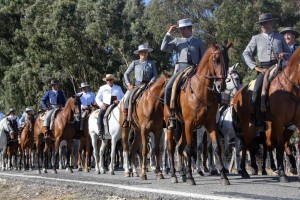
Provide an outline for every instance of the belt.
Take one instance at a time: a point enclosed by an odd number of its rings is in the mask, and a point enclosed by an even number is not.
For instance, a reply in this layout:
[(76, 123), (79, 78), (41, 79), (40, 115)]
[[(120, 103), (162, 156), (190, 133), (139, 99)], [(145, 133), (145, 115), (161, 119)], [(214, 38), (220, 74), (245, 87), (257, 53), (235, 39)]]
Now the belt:
[(57, 108), (62, 106), (59, 104), (51, 104), (51, 106)]
[(277, 62), (277, 60), (271, 60), (267, 62), (260, 62), (260, 66), (263, 68), (268, 67), (270, 67), (276, 64)]

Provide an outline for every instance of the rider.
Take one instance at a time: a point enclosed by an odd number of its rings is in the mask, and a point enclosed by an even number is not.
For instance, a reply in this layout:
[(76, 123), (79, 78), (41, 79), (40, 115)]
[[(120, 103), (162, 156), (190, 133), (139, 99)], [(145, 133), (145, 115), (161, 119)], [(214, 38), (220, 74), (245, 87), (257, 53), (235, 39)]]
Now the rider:
[(7, 119), (12, 120), (16, 120), (18, 128), (19, 130), (20, 126), (19, 118), (16, 114), (16, 112), (15, 108), (10, 108), (10, 109), (6, 115)]
[(28, 107), (27, 107), (23, 113), (19, 121), (20, 121), (20, 127), (23, 128), (24, 128), (25, 125), (27, 120), (28, 115), (33, 115), (34, 113), (33, 109)]
[(299, 43), (296, 43), (295, 39), (299, 37), (299, 32), (297, 32), (297, 31), (292, 28), (294, 27), (287, 27), (283, 29), (280, 33), (281, 34), (284, 36), (285, 40), (289, 47), (291, 51), (291, 53), (295, 52), (298, 47), (299, 47)]
[[(280, 60), (288, 59), (290, 55), (290, 50), (287, 44), (282, 35), (273, 31), (273, 22), (279, 18), (273, 18), (271, 13), (260, 14), (258, 23), (260, 27), (261, 32), (257, 35), (253, 36), (251, 40), (244, 51), (242, 55), (243, 60), (245, 61), (249, 68), (257, 70), (257, 76), (252, 96), (252, 104), (254, 105), (256, 118), (256, 125), (259, 133), (265, 131), (264, 112), (261, 112), (260, 105), (262, 87), (264, 75), (266, 71)], [(253, 57), (255, 52), (257, 52), (257, 58), (260, 64), (256, 64), (256, 63)]]
[[(45, 129), (45, 137), (49, 137), (52, 139), (54, 139), (51, 128), (52, 129), (53, 128), (51, 118), (52, 114), (54, 111), (55, 110), (65, 106), (66, 101), (65, 96), (63, 91), (59, 89), (60, 85), (59, 81), (57, 80), (52, 80), (50, 86), (51, 84), (51, 90), (47, 91), (40, 101), (41, 106), (47, 111), (45, 119), (43, 123), (43, 125)], [(51, 125), (50, 123), (51, 121)]]
[(120, 86), (119, 86), (113, 83), (116, 79), (113, 74), (107, 74), (105, 78), (101, 79), (106, 82), (106, 84), (100, 87), (100, 88), (96, 96), (96, 102), (100, 108), (100, 110), (97, 121), (99, 133), (98, 132), (99, 138), (99, 139), (103, 140), (104, 138), (104, 126), (103, 119), (106, 111), (109, 106), (110, 105), (114, 104), (118, 104), (121, 99), (123, 98), (124, 94)]
[[(174, 50), (176, 51), (177, 61), (175, 66), (177, 68), (174, 74), (170, 79), (167, 84), (165, 91), (164, 98), (164, 103), (169, 111), (172, 86), (177, 76), (182, 72), (188, 67), (197, 65), (200, 61), (202, 57), (205, 52), (204, 42), (199, 38), (194, 38), (192, 30), (192, 23), (191, 19), (182, 19), (178, 21), (178, 26), (174, 25), (171, 25), (168, 31), (164, 37), (161, 46), (161, 50), (166, 52)], [(174, 110), (168, 113), (170, 113), (168, 129), (172, 129), (175, 125), (174, 121), (175, 119), (175, 115)], [(173, 33), (177, 30), (178, 27), (180, 31), (182, 36), (181, 38), (177, 37), (172, 40), (171, 35)]]
[[(149, 54), (149, 53), (153, 51), (153, 49), (148, 47), (146, 44), (142, 44), (138, 46), (138, 50), (134, 51), (134, 54), (138, 54), (139, 56), (139, 60), (135, 60), (131, 62), (131, 63), (125, 72), (124, 75), (125, 82), (128, 88), (128, 89), (124, 105), (124, 111), (123, 109), (124, 116), (124, 120), (122, 126), (124, 128), (128, 128), (129, 126), (129, 122), (127, 119), (128, 116), (129, 98), (133, 88), (144, 84), (148, 84), (148, 86), (150, 86), (156, 81), (157, 75), (156, 63), (148, 58)], [(135, 81), (134, 85), (130, 82), (129, 77), (129, 76), (134, 69), (135, 77)]]
[(90, 90), (90, 86), (88, 83), (84, 82), (80, 85), (81, 92), (79, 93), (81, 102), (81, 117), (80, 128), (80, 132), (84, 131), (83, 130), (84, 121), (86, 117), (87, 117), (90, 112), (91, 107), (94, 103), (95, 105), (95, 94), (91, 91)]

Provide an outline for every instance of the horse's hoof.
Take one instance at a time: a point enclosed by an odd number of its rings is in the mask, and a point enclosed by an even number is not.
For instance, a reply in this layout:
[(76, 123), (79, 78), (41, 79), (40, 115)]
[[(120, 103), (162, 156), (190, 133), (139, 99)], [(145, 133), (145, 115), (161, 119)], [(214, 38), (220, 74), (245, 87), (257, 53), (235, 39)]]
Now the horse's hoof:
[(288, 183), (289, 181), (288, 177), (285, 175), (283, 175), (279, 177), (280, 182), (283, 183)]
[(110, 175), (115, 175), (114, 171), (112, 171), (111, 170)]
[(258, 170), (257, 172), (256, 170), (252, 172), (252, 175), (258, 175)]
[(163, 170), (163, 174), (165, 177), (168, 173), (168, 171), (167, 170)]
[[(47, 173), (47, 170), (46, 169), (43, 169), (43, 173)], [(56, 172), (56, 173), (58, 173)], [(56, 171), (56, 170), (55, 170)]]
[(298, 174), (297, 169), (298, 168), (292, 168), (291, 166), (290, 171), (290, 173), (294, 174), (292, 175), (297, 175)]
[(73, 173), (73, 170), (70, 168), (66, 168), (66, 172), (71, 173)]
[(218, 175), (218, 171), (215, 169), (216, 170), (212, 170), (210, 171), (210, 175), (215, 176), (213, 175)]
[(141, 175), (141, 180), (147, 180), (147, 175), (145, 174), (143, 175)]
[(186, 182), (187, 180), (187, 179), (186, 175), (182, 175), (181, 177), (183, 182)]
[(124, 177), (130, 177), (130, 172), (124, 172)]
[(200, 170), (196, 172), (201, 176), (204, 176), (204, 172), (203, 174), (202, 170)]
[(209, 171), (210, 170), (206, 167), (204, 167), (204, 172), (208, 173)]
[(53, 174), (57, 174), (57, 170), (55, 169), (53, 169)]
[(77, 171), (83, 171), (82, 167), (78, 167)]
[(23, 172), (27, 170), (25, 169), (24, 167), (22, 170)]
[(85, 168), (84, 171), (86, 173), (90, 172), (89, 168)]
[(36, 173), (41, 174), (41, 170), (37, 170), (39, 171)]
[(171, 177), (171, 182), (174, 183), (178, 183), (177, 177), (175, 176), (173, 177)]
[(225, 168), (224, 173), (228, 174), (230, 172), (228, 171), (230, 170), (226, 169)]
[(242, 172), (242, 174), (241, 174), (243, 179), (249, 179), (250, 177), (248, 173), (246, 172)]
[(244, 172), (242, 170), (238, 170), (238, 174), (242, 175), (241, 174)]
[(192, 178), (187, 178), (186, 181), (188, 185), (196, 185), (195, 180), (194, 182), (194, 178), (190, 177)]
[(266, 170), (262, 170), (262, 175), (268, 175)]
[(28, 170), (33, 171), (33, 168), (32, 167)]
[(220, 180), (221, 184), (221, 185), (225, 186), (226, 185), (230, 185), (230, 183), (228, 179), (226, 178)]
[(133, 172), (133, 177), (139, 177), (139, 174), (137, 172)]
[(96, 174), (100, 174), (100, 171), (98, 170), (95, 171)]
[(162, 173), (159, 173), (156, 175), (156, 179), (164, 179), (164, 177)]
[(100, 170), (100, 174), (106, 174), (106, 171), (104, 170)]

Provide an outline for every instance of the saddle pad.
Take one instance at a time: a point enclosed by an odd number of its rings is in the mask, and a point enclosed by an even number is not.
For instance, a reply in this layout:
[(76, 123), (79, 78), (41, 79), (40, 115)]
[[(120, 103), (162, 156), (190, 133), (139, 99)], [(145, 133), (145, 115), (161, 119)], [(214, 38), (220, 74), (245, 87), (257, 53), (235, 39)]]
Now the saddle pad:
[(257, 79), (253, 80), (250, 82), (248, 86), (248, 90), (253, 91), (256, 80)]
[(172, 86), (171, 98), (170, 103), (170, 107), (171, 109), (175, 109), (175, 104), (177, 89), (181, 82), (182, 82), (183, 78), (185, 78), (190, 71), (194, 69), (193, 68), (191, 65), (190, 67), (188, 67), (182, 72), (177, 76)]
[(92, 117), (96, 118), (97, 120), (100, 110), (101, 109), (98, 109), (92, 113), (91, 116)]

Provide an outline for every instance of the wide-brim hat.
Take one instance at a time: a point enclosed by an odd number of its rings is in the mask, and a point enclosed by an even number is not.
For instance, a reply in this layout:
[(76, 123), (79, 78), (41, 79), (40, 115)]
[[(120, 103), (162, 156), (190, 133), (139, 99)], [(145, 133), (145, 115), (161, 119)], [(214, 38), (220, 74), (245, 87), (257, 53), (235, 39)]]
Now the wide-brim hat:
[(59, 85), (61, 83), (57, 80), (51, 80), (50, 86), (51, 85)]
[(105, 78), (101, 79), (104, 81), (107, 81), (105, 80), (110, 79), (117, 80), (115, 76), (112, 74), (106, 74)]
[(24, 110), (26, 111), (24, 112), (33, 111), (33, 109), (28, 107)]
[(264, 22), (278, 20), (278, 18), (273, 18), (272, 14), (270, 13), (266, 13), (259, 15), (259, 21), (255, 23), (257, 23), (258, 24)]
[(7, 111), (7, 115), (11, 114), (12, 112), (16, 112), (16, 109), (14, 108), (10, 108), (8, 112)]
[(283, 29), (282, 30), (280, 33), (281, 34), (285, 35), (283, 34), (287, 33), (291, 33), (295, 35), (295, 38), (299, 37), (299, 32), (297, 32), (297, 31), (292, 28), (294, 27), (287, 27)]
[(178, 20), (177, 24), (177, 28), (181, 28), (186, 27), (194, 25), (193, 24), (191, 19), (180, 19), (182, 20)]
[(90, 85), (86, 82), (84, 82), (80, 84), (80, 89), (84, 88), (85, 87), (90, 87)]
[(140, 51), (148, 50), (146, 51), (151, 52), (153, 51), (153, 49), (148, 47), (148, 45), (144, 44), (138, 46), (138, 50), (134, 51), (134, 54), (139, 54)]

